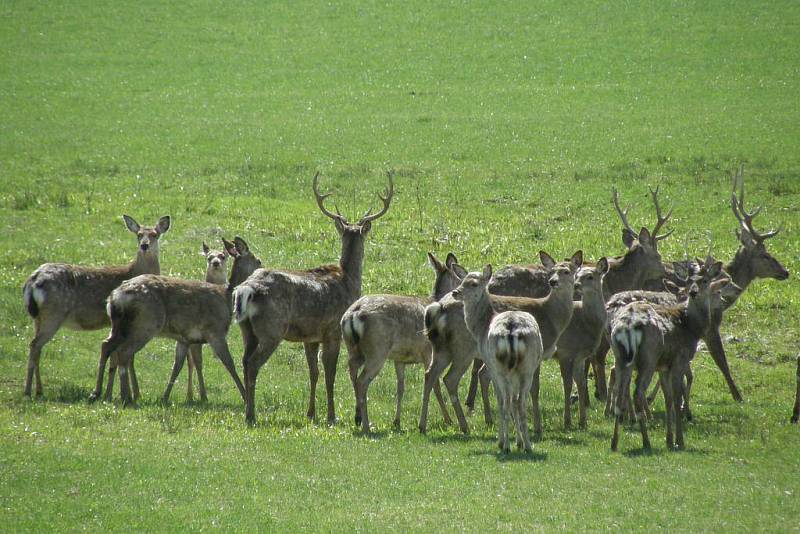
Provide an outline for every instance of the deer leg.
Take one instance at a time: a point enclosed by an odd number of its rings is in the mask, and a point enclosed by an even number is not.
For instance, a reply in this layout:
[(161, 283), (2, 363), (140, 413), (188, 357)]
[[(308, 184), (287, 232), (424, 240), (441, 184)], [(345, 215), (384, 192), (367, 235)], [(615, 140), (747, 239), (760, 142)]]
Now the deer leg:
[(361, 415), (361, 419), (362, 429), (364, 433), (370, 433), (370, 428), (367, 405), (367, 394), (369, 386), (375, 377), (383, 367), (385, 360), (376, 358), (367, 361), (364, 366), (356, 381), (357, 397), (357, 410)]
[(89, 398), (89, 402), (94, 402), (100, 398), (102, 394), (102, 386), (105, 373), (105, 368), (108, 360), (111, 355), (122, 342), (123, 338), (120, 336), (114, 335), (112, 331), (112, 335), (107, 338), (101, 345), (101, 354), (99, 358), (96, 385), (94, 390)]
[(659, 382), (664, 393), (665, 407), (666, 442), (667, 449), (672, 450), (674, 446), (674, 442), (673, 429), (674, 425), (673, 414), (674, 401), (673, 396), (675, 392), (672, 389), (671, 380), (668, 375), (668, 371), (659, 373)]
[(529, 433), (526, 408), (529, 391), (532, 386), (532, 376), (523, 379), (522, 386), (516, 399), (518, 418), (518, 429), (522, 438), (524, 451), (528, 453), (532, 453), (532, 447)]
[(573, 370), (572, 361), (561, 360), (558, 360), (560, 369), (564, 394), (564, 426), (565, 430), (571, 430), (571, 399), (573, 380)]
[(647, 400), (648, 404), (653, 404), (655, 401), (658, 393), (661, 387), (661, 381), (656, 381), (650, 393), (647, 396)]
[(228, 347), (226, 339), (224, 335), (220, 338), (214, 337), (209, 339), (208, 343), (214, 352), (216, 356), (222, 363), (231, 376), (243, 400), (246, 399), (245, 387), (240, 379)]
[(452, 425), (452, 420), (449, 414), (445, 400), (442, 393), (439, 380), (437, 380), (433, 386), (433, 390), (443, 418), (444, 424), (448, 426)]
[(189, 348), (189, 352), (186, 359), (187, 367), (187, 393), (186, 398), (187, 402), (193, 402), (193, 377), (195, 365), (194, 364), (194, 359), (193, 350), (196, 345), (192, 344)]
[(502, 377), (495, 376), (495, 390), (497, 395), (499, 416), (498, 443), (499, 449), (504, 453), (510, 452), (510, 448), (508, 440), (508, 411), (510, 408), (507, 396), (507, 385)]
[(610, 417), (615, 414), (614, 410), (617, 403), (616, 396), (618, 389), (615, 387), (616, 383), (616, 365), (610, 372), (607, 392), (606, 403), (604, 413), (604, 417)]
[(314, 420), (316, 415), (316, 392), (319, 375), (319, 343), (303, 343), (309, 372), (310, 390), (309, 403), (306, 417), (310, 420)]
[(197, 380), (200, 399), (203, 402), (207, 402), (207, 393), (204, 381), (203, 367), (202, 344), (197, 344), (190, 347), (189, 358), (194, 364), (197, 376)]
[[(350, 347), (348, 344), (348, 366), (351, 382), (356, 400), (356, 405), (358, 400), (356, 386), (356, 382), (360, 368), (365, 364), (365, 357), (361, 353), (359, 347)], [(356, 406), (355, 412), (354, 421), (356, 426), (361, 426), (361, 416)]]
[(472, 369), (468, 393), (466, 398), (465, 405), (471, 414), (474, 410), (475, 400), (477, 392), (477, 388), (479, 380), (479, 374), (483, 365), (482, 361), (478, 359), (473, 359)]
[(341, 335), (337, 325), (335, 332), (327, 341), (323, 343), (322, 352), (322, 359), (325, 375), (325, 380), (327, 403), (327, 423), (332, 426), (336, 421), (335, 413), (334, 390), (335, 380), (341, 340)]
[(484, 364), (479, 371), (479, 376), (483, 406), (485, 424), (490, 427), (494, 424), (493, 419), (493, 413), (491, 405), (490, 394), (489, 390), (491, 383), (491, 379), (489, 371), (487, 367)]
[(425, 375), (423, 391), (423, 397), (420, 417), (419, 422), (419, 429), (422, 434), (426, 433), (427, 427), (427, 421), (430, 393), (433, 388), (438, 385), (440, 375), (447, 366), (449, 362), (449, 356), (438, 352), (434, 350), (431, 362), (426, 370)]
[(404, 391), (404, 378), (405, 364), (399, 362), (395, 362), (395, 369), (397, 381), (396, 396), (396, 411), (395, 418), (392, 425), (399, 430), (401, 426), (401, 408)]
[[(636, 385), (634, 395), (634, 417), (638, 420), (643, 443), (643, 449), (650, 450), (651, 446), (647, 430), (646, 403), (646, 389), (649, 385), (653, 372), (647, 369), (640, 369), (636, 378)], [(630, 397), (626, 395), (626, 398), (630, 399)]]
[(538, 441), (542, 439), (542, 425), (541, 412), (539, 402), (540, 376), (541, 365), (539, 365), (534, 373), (532, 385), (530, 394), (532, 402), (532, 406), (534, 425), (534, 439)]
[(792, 415), (790, 419), (791, 423), (797, 423), (800, 418), (800, 356), (798, 356), (797, 360), (796, 383), (797, 381), (796, 397)]
[(743, 398), (739, 390), (734, 381), (729, 368), (723, 343), (718, 328), (714, 328), (713, 325), (708, 329), (707, 334), (704, 338), (707, 347), (712, 358), (717, 366), (723, 374), (733, 399), (737, 402), (743, 402)]
[(682, 398), (683, 402), (681, 412), (682, 416), (686, 418), (687, 421), (692, 421), (693, 418), (690, 406), (690, 397), (693, 380), (693, 372), (690, 364), (687, 364), (685, 372), (685, 384), (682, 377)]
[(675, 425), (675, 430), (676, 446), (678, 450), (683, 450), (685, 446), (683, 432), (683, 419), (681, 410), (681, 406), (683, 386), (683, 370), (675, 369), (670, 369), (670, 376), (672, 387), (672, 408), (674, 413), (673, 418)]
[(245, 335), (245, 353), (243, 359), (243, 372), (245, 379), (245, 400), (246, 422), (251, 425), (255, 423), (255, 387), (258, 373), (260, 369), (271, 356), (280, 343), (281, 337), (275, 338), (258, 340), (255, 347), (251, 346), (257, 337)]
[(582, 429), (586, 429), (587, 425), (587, 409), (589, 405), (589, 400), (587, 380), (587, 376), (581, 372), (585, 367), (585, 360), (575, 359), (573, 366), (573, 372), (574, 378), (577, 384), (577, 388), (579, 400), (579, 427)]
[(35, 334), (29, 345), (29, 353), (24, 391), (25, 396), (30, 397), (34, 375), (36, 380), (36, 396), (42, 396), (43, 389), (39, 372), (39, 367), (41, 352), (45, 344), (51, 340), (60, 327), (63, 321), (61, 318), (44, 319), (40, 316), (35, 321)]
[(458, 387), (461, 379), (472, 361), (470, 358), (464, 361), (453, 361), (443, 380), (448, 393), (462, 433), (469, 434), (469, 428), (462, 408), (458, 396)]
[(117, 360), (119, 359), (115, 356), (111, 359), (111, 363), (109, 367), (106, 389), (104, 398), (105, 402), (111, 402), (113, 393), (113, 386), (116, 373), (118, 365)]
[(609, 389), (606, 388), (606, 359), (610, 346), (605, 336), (602, 336), (600, 344), (591, 357), (591, 364), (594, 371), (595, 383), (595, 398), (606, 401)]
[(168, 383), (162, 397), (162, 402), (167, 403), (169, 400), (170, 395), (175, 382), (180, 372), (187, 357), (189, 346), (177, 341), (175, 351), (175, 357), (173, 366)]
[(619, 441), (620, 427), (623, 422), (624, 416), (624, 412), (623, 408), (620, 404), (620, 399), (628, 398), (629, 394), (630, 380), (631, 371), (630, 368), (625, 369), (621, 364), (616, 363), (620, 361), (617, 355), (615, 359), (615, 366), (612, 370), (612, 375), (610, 379), (614, 389), (610, 389), (608, 399), (613, 403), (614, 423), (614, 429), (612, 437), (611, 446), (612, 451), (617, 451)]

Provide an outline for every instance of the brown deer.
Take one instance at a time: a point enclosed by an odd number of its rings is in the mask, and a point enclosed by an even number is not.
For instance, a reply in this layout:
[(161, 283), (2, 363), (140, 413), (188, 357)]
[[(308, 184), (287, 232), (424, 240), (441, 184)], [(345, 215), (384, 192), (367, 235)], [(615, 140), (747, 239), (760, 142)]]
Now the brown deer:
[[(203, 255), (206, 261), (206, 272), (205, 281), (217, 285), (225, 285), (227, 274), (227, 260), (230, 255), (224, 247), (220, 250), (210, 249), (204, 241), (202, 245)], [(201, 401), (206, 403), (207, 397), (202, 369), (203, 362), (202, 357), (202, 345), (198, 344), (194, 344), (189, 346), (189, 351), (186, 359), (187, 365), (187, 401), (191, 402), (193, 399), (193, 376), (195, 369), (197, 375), (198, 389)], [(176, 345), (176, 358), (178, 349)]]
[[(426, 334), (434, 347), (433, 360), (425, 375), (422, 411), (419, 424), (420, 431), (424, 433), (427, 427), (427, 414), (431, 388), (446, 366), (451, 366), (443, 380), (447, 389), (462, 432), (468, 433), (468, 426), (458, 398), (458, 387), (461, 377), (474, 359), (482, 357), (475, 341), (469, 333), (465, 324), (463, 303), (449, 295), (427, 307), (425, 313)], [(551, 272), (549, 283), (551, 290), (547, 297), (537, 299), (533, 298), (491, 295), (490, 301), (496, 312), (516, 310), (528, 312), (536, 319), (541, 333), (544, 350), (544, 359), (552, 357), (559, 337), (569, 323), (573, 310), (574, 275), (582, 263), (583, 254), (578, 250), (569, 261), (557, 262), (545, 252), (540, 251), (540, 260)], [(531, 391), (536, 436), (541, 435), (541, 418), (538, 402), (539, 371), (537, 367)]]
[(559, 338), (554, 358), (559, 362), (564, 391), (564, 428), (571, 429), (571, 398), (573, 379), (578, 383), (579, 407), (579, 426), (585, 429), (587, 422), (588, 392), (584, 367), (586, 361), (600, 344), (605, 328), (607, 318), (603, 290), (603, 279), (608, 271), (609, 265), (607, 260), (604, 256), (593, 266), (583, 266), (576, 275), (575, 288), (581, 295), (581, 300), (573, 302), (573, 312), (572, 317), (566, 329)]
[[(356, 399), (355, 424), (362, 426), (365, 433), (370, 431), (367, 404), (367, 394), (370, 383), (378, 374), (387, 360), (394, 360), (397, 381), (396, 412), (393, 426), (400, 428), (401, 407), (404, 390), (404, 374), (406, 364), (421, 363), (427, 368), (431, 360), (431, 346), (424, 334), (424, 307), (439, 299), (457, 287), (466, 272), (457, 262), (456, 257), (450, 252), (443, 265), (432, 253), (428, 253), (428, 260), (436, 274), (433, 291), (429, 298), (412, 296), (384, 295), (369, 295), (362, 297), (351, 305), (344, 314), (341, 321), (342, 336), (348, 349), (350, 375)], [(446, 425), (451, 423), (438, 381), (434, 388)]]
[[(114, 290), (108, 300), (108, 313), (112, 326), (111, 333), (102, 345), (96, 387), (93, 397), (100, 398), (103, 375), (107, 359), (113, 355), (119, 369), (121, 398), (124, 406), (133, 402), (128, 381), (128, 368), (136, 353), (155, 337), (165, 337), (177, 341), (175, 364), (162, 399), (167, 400), (175, 380), (182, 366), (190, 345), (208, 343), (227, 369), (244, 399), (244, 388), (236, 371), (226, 340), (232, 316), (233, 290), (261, 265), (260, 260), (250, 252), (249, 245), (237, 236), (233, 243), (224, 240), (225, 248), (234, 259), (227, 287), (194, 280), (188, 280), (156, 275), (143, 275), (127, 281)], [(114, 377), (110, 370), (110, 381)]]
[(389, 174), (389, 185), (381, 199), (384, 207), (373, 216), (370, 210), (353, 225), (339, 213), (333, 214), (324, 207), (324, 200), (331, 195), (318, 193), (318, 172), (311, 183), (319, 210), (333, 221), (341, 239), (342, 246), (339, 264), (325, 265), (308, 271), (284, 271), (260, 269), (236, 290), (235, 304), (236, 319), (241, 329), (244, 342), (243, 358), (246, 394), (246, 421), (251, 424), (255, 422), (255, 385), (259, 370), (270, 357), (282, 340), (303, 342), (310, 376), (310, 395), (307, 417), (314, 420), (316, 413), (316, 387), (319, 373), (318, 364), (318, 352), (321, 344), (321, 357), (324, 368), (327, 398), (327, 419), (329, 424), (335, 423), (334, 383), (341, 339), (340, 320), (345, 311), (360, 295), (365, 239), (371, 228), (372, 222), (388, 212), (393, 195), (393, 180)]
[(519, 311), (505, 311), (498, 314), (493, 308), (490, 295), (487, 289), (492, 273), (491, 265), (486, 265), (482, 273), (469, 273), (458, 288), (452, 292), (453, 299), (463, 302), (463, 313), (467, 329), (475, 341), (482, 358), (488, 368), (497, 392), (500, 416), (498, 444), (503, 453), (510, 452), (508, 429), (509, 411), (512, 416), (516, 427), (518, 448), (527, 452), (532, 451), (528, 429), (526, 399), (533, 385), (534, 376), (544, 356), (543, 340), (537, 321), (530, 313)]
[[(685, 370), (695, 353), (698, 342), (708, 327), (710, 319), (710, 296), (729, 282), (726, 278), (713, 281), (722, 269), (722, 264), (717, 262), (689, 281), (688, 300), (679, 305), (661, 305), (638, 301), (628, 304), (613, 317), (609, 325), (611, 343), (615, 356), (615, 424), (610, 448), (616, 452), (619, 439), (619, 427), (623, 420), (622, 400), (628, 398), (632, 371), (637, 370), (636, 387), (634, 395), (634, 404), (645, 450), (651, 448), (647, 433), (645, 412), (647, 405), (645, 394), (654, 373), (658, 371), (667, 406), (666, 411), (666, 439), (669, 450), (676, 443), (679, 449), (684, 447), (682, 418), (680, 414), (680, 399)], [(673, 425), (675, 429), (675, 438), (673, 442)]]
[(137, 236), (138, 245), (136, 257), (129, 265), (96, 268), (77, 265), (54, 263), (43, 264), (32, 273), (23, 286), (24, 303), (29, 314), (34, 319), (35, 333), (30, 344), (24, 395), (30, 396), (34, 375), (36, 384), (36, 396), (42, 396), (42, 386), (39, 368), (39, 363), (42, 349), (53, 337), (62, 326), (77, 330), (97, 330), (109, 324), (106, 313), (106, 300), (110, 293), (124, 281), (144, 273), (160, 273), (158, 239), (170, 228), (170, 216), (161, 217), (154, 227), (140, 226), (131, 216), (123, 215), (127, 228)]

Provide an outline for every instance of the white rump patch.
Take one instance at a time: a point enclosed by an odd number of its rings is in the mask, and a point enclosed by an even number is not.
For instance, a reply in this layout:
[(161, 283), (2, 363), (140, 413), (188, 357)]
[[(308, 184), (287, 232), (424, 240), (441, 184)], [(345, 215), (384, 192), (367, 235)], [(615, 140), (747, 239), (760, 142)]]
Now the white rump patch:
[(353, 314), (351, 317), (351, 324), (352, 329), (356, 335), (359, 340), (363, 339), (364, 335), (364, 330), (365, 324), (363, 320), (358, 314)]
[(501, 336), (496, 339), (497, 346), (496, 350), (498, 354), (509, 354), (510, 349), (508, 339), (506, 336)]
[(250, 303), (255, 293), (252, 287), (241, 285), (234, 290), (234, 305), (235, 319), (238, 323), (248, 319), (253, 312), (253, 307)]

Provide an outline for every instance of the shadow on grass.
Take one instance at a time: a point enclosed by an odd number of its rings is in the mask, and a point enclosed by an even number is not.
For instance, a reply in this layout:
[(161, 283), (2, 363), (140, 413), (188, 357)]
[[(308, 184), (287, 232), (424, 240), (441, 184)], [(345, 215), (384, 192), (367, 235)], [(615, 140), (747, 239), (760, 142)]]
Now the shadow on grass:
[(470, 453), (470, 456), (476, 457), (483, 456), (494, 456), (497, 461), (502, 463), (511, 462), (542, 462), (548, 460), (548, 453), (539, 451), (535, 449), (532, 453), (524, 453), (526, 452), (516, 450), (509, 453), (504, 453), (496, 448), (496, 444), (493, 448), (483, 451), (474, 451)]

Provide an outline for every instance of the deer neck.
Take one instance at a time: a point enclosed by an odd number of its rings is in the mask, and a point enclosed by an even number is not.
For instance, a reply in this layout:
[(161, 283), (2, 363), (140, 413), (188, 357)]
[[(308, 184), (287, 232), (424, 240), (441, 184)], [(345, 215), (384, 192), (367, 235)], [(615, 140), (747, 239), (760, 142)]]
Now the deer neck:
[(604, 279), (604, 294), (607, 298), (617, 293), (624, 291), (638, 288), (641, 284), (639, 270), (628, 253), (620, 258), (616, 258), (610, 262), (609, 269)]
[(351, 293), (357, 296), (361, 294), (362, 275), (364, 254), (364, 236), (358, 236), (350, 239), (343, 239), (340, 260), (339, 264), (343, 274), (343, 279), (344, 283)]
[(584, 291), (582, 297), (582, 315), (588, 320), (594, 322), (604, 322), (607, 316), (602, 288), (598, 290)]
[(749, 286), (752, 281), (756, 278), (752, 264), (748, 259), (747, 252), (744, 247), (739, 247), (732, 261), (725, 266), (724, 270), (730, 275), (733, 282), (744, 290)]
[(130, 277), (133, 277), (144, 274), (151, 274), (160, 275), (160, 265), (157, 253), (143, 253), (140, 248), (135, 259), (129, 266), (129, 271)]
[(468, 329), (475, 339), (479, 341), (487, 338), (490, 323), (494, 313), (490, 300), (488, 291), (484, 288), (477, 297), (464, 300), (464, 319)]
[(211, 269), (207, 270), (205, 281), (217, 285), (225, 285), (226, 283), (225, 275), (223, 271), (218, 271), (216, 270), (212, 271)]
[[(574, 291), (573, 286), (561, 286), (551, 291), (549, 295), (543, 300), (543, 304), (541, 309), (542, 313), (537, 316), (537, 321), (541, 322), (548, 321), (550, 328), (542, 328), (543, 342), (545, 337), (548, 333), (554, 337), (553, 343), (568, 325), (573, 313), (573, 302), (572, 298)], [(547, 345), (552, 344), (547, 341)]]
[(690, 298), (686, 305), (684, 314), (685, 316), (685, 323), (694, 338), (699, 339), (703, 336), (710, 322), (710, 305), (708, 297), (704, 298)]

